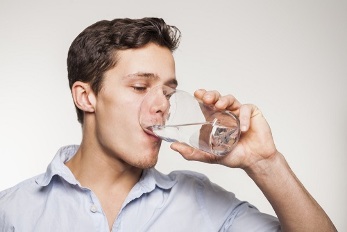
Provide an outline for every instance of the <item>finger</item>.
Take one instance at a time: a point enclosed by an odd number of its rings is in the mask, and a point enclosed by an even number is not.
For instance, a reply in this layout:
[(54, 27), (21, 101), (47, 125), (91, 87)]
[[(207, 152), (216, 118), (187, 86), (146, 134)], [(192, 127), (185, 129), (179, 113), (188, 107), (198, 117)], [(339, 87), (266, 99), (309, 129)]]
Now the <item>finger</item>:
[(195, 91), (194, 94), (195, 97), (201, 100), (203, 96), (207, 91), (204, 89), (199, 89)]
[(240, 127), (241, 131), (244, 132), (248, 131), (248, 130), (250, 126), (250, 122), (252, 113), (252, 105), (247, 104), (240, 106), (240, 115), (239, 113)]
[(260, 110), (254, 105), (250, 104), (245, 104), (241, 106), (240, 111), (239, 119), (240, 121), (240, 127), (242, 132), (244, 132), (248, 130), (250, 126), (251, 120), (251, 119), (256, 117), (258, 116), (262, 116), (262, 114)]
[(214, 90), (210, 91), (206, 91), (203, 95), (201, 99), (203, 102), (204, 103), (208, 105), (210, 104), (214, 104), (220, 99), (221, 95), (218, 91)]
[(217, 91), (207, 91), (204, 89), (200, 89), (196, 91), (195, 90), (194, 96), (198, 99), (205, 103), (206, 104), (213, 104), (219, 99), (220, 95), (221, 94)]
[(241, 106), (240, 102), (232, 95), (228, 95), (220, 97), (220, 99), (216, 102), (215, 107), (218, 109), (227, 109), (231, 111), (235, 111), (239, 109)]

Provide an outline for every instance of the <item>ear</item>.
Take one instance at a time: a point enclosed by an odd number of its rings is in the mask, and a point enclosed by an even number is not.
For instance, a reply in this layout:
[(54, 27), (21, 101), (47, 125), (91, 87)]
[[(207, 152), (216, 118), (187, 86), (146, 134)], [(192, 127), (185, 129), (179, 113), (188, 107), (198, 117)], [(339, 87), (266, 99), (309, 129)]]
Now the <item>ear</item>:
[(85, 112), (94, 112), (95, 110), (96, 98), (94, 93), (89, 84), (90, 83), (85, 83), (80, 81), (76, 81), (73, 85), (71, 91), (72, 91), (72, 95), (75, 105), (81, 110)]

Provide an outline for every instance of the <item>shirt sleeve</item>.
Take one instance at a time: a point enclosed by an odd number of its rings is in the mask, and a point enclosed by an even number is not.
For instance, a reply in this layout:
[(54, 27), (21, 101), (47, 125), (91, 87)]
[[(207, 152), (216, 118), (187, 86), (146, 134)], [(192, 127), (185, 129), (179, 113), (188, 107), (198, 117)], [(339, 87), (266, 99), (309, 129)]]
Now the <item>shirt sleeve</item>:
[(220, 228), (219, 231), (228, 232), (274, 232), (281, 231), (281, 227), (278, 218), (261, 212), (254, 206), (246, 201), (242, 201), (236, 198), (235, 194), (226, 190), (212, 182), (207, 178), (201, 178), (203, 185), (201, 194), (198, 194), (198, 199), (201, 199), (201, 205), (203, 210), (208, 216), (214, 228)]
[(241, 202), (232, 212), (228, 218), (225, 222), (221, 230), (227, 232), (237, 232), (241, 231), (246, 232), (276, 232), (281, 231), (281, 227), (279, 221), (276, 217), (261, 212), (255, 207), (247, 202)]

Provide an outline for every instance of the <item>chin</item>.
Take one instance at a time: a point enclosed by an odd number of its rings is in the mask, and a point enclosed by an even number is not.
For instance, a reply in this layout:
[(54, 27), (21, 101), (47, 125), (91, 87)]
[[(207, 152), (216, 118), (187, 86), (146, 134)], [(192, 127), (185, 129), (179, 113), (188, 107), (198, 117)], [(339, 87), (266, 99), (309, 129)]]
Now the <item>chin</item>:
[(144, 169), (152, 168), (153, 167), (157, 164), (159, 151), (161, 146), (162, 141), (155, 137), (147, 134), (143, 132), (144, 136), (140, 139), (135, 142), (137, 143), (132, 144), (132, 147), (131, 156), (128, 152), (128, 158), (132, 157), (133, 158), (127, 160), (128, 163), (133, 166), (137, 168)]
[(155, 167), (155, 166), (157, 162), (153, 163), (146, 163), (140, 164), (138, 168), (143, 169), (149, 169)]
[(137, 154), (141, 154), (138, 157), (137, 162), (133, 165), (135, 166), (142, 169), (146, 169), (154, 167), (157, 163), (158, 161), (158, 157), (160, 145), (158, 147), (152, 150), (150, 150), (146, 152), (141, 151)]
[(144, 158), (139, 160), (133, 165), (136, 167), (142, 169), (147, 169), (152, 168), (156, 165), (158, 160), (158, 156), (152, 158), (146, 157), (142, 157)]

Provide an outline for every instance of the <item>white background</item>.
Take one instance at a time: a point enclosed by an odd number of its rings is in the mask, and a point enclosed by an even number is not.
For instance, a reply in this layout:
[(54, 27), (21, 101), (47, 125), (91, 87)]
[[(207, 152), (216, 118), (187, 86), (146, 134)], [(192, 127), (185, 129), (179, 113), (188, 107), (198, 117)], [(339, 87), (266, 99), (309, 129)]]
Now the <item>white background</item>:
[[(181, 46), (175, 53), (180, 88), (192, 92), (198, 88), (217, 89), (223, 94), (233, 93), (243, 103), (255, 103), (260, 107), (270, 124), (277, 145), (301, 181), (329, 215), (340, 231), (347, 230), (346, 216), (347, 212), (347, 171), (346, 167), (347, 161), (347, 2), (335, 0), (287, 1), (237, 1), (233, 0), (215, 1), (163, 1), (159, 0), (137, 1), (102, 1), (68, 0), (54, 1), (34, 0), (30, 1), (0, 0), (0, 190), (10, 187), (23, 180), (43, 172), (60, 146), (80, 143), (81, 131), (77, 121), (67, 82), (66, 59), (68, 49), (73, 39), (86, 27), (99, 20), (120, 17), (138, 18), (148, 16), (163, 17), (168, 24), (176, 25), (183, 33)], [(274, 214), (270, 205), (251, 179), (241, 170), (187, 161), (168, 149), (168, 145), (164, 143), (157, 168), (165, 173), (177, 169), (189, 169), (205, 173), (213, 181), (233, 192), (241, 199), (249, 201), (265, 212)]]

